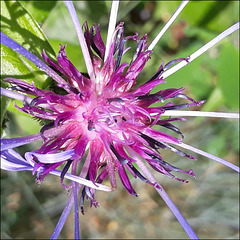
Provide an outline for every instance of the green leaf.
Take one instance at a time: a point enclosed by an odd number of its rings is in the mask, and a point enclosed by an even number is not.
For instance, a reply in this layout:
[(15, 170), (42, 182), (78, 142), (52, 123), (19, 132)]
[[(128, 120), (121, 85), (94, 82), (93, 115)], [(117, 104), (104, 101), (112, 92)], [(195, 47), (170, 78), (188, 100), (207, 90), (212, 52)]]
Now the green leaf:
[[(33, 18), (19, 2), (13, 1), (1, 1), (1, 31), (41, 59), (41, 53), (43, 49), (51, 56), (55, 56), (55, 53), (38, 24)], [(38, 88), (47, 88), (49, 83), (46, 84), (49, 77), (44, 73), (37, 68), (34, 64), (24, 57), (6, 46), (1, 44), (1, 80), (7, 77), (12, 77), (16, 78), (21, 79), (29, 83), (33, 81)], [(6, 111), (10, 108), (11, 104), (8, 104), (12, 101), (5, 97), (1, 97), (1, 126), (3, 125)], [(2, 82), (2, 86), (7, 85)]]
[(0, 97), (1, 105), (1, 113), (0, 117), (1, 125), (1, 135), (3, 134), (3, 130), (5, 126), (5, 114), (8, 106), (10, 102), (10, 99), (6, 97), (1, 95)]
[[(41, 53), (43, 49), (51, 56), (55, 56), (54, 51), (40, 28), (36, 22), (32, 17), (19, 2), (11, 1), (1, 1), (1, 31), (41, 59)], [(37, 86), (41, 88), (48, 76), (44, 74), (31, 62), (25, 58), (20, 54), (16, 53), (12, 50), (5, 46), (1, 47), (3, 57), (2, 62), (1, 77), (2, 79), (8, 76), (23, 78), (28, 82), (34, 81)]]
[(41, 27), (49, 15), (51, 11), (55, 6), (57, 2), (58, 1), (20, 1), (20, 2), (27, 10), (38, 23)]
[(221, 52), (219, 57), (221, 60), (218, 65), (217, 67), (217, 71), (219, 76), (219, 85), (222, 91), (225, 102), (226, 102), (227, 107), (239, 109), (239, 53), (234, 47), (234, 46), (229, 43), (224, 45)]

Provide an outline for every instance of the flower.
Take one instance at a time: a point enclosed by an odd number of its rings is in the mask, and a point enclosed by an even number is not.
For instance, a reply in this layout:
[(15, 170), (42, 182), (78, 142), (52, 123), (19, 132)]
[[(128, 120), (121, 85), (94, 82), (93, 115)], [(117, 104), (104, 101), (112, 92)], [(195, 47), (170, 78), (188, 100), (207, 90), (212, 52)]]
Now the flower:
[[(39, 133), (28, 137), (2, 140), (3, 169), (10, 170), (31, 170), (37, 174), (37, 181), (41, 182), (48, 173), (60, 175), (61, 181), (64, 187), (70, 188), (63, 183), (64, 176), (68, 176), (72, 181), (76, 175), (78, 166), (87, 151), (86, 162), (87, 168), (82, 167), (79, 182), (85, 185), (81, 194), (81, 210), (83, 214), (83, 204), (85, 196), (90, 199), (91, 205), (98, 206), (94, 196), (94, 189), (109, 190), (100, 184), (109, 176), (112, 190), (116, 188), (115, 172), (117, 172), (124, 186), (130, 194), (137, 196), (130, 182), (126, 170), (136, 177), (154, 186), (165, 199), (167, 203), (171, 203), (161, 186), (151, 175), (145, 165), (149, 165), (155, 170), (179, 181), (188, 182), (173, 176), (172, 171), (185, 173), (195, 176), (192, 170), (182, 170), (164, 161), (160, 154), (159, 149), (169, 149), (184, 157), (194, 159), (194, 157), (183, 152), (172, 145), (186, 146), (181, 143), (183, 136), (179, 129), (171, 123), (175, 121), (183, 121), (183, 118), (161, 119), (165, 112), (188, 107), (201, 105), (204, 101), (195, 101), (183, 93), (183, 88), (175, 89), (164, 89), (152, 95), (151, 91), (154, 87), (164, 82), (164, 74), (169, 67), (179, 61), (184, 64), (188, 64), (194, 57), (174, 60), (165, 65), (163, 63), (154, 75), (139, 87), (134, 88), (137, 82), (137, 77), (149, 59), (152, 51), (147, 48), (146, 35), (141, 38), (136, 35), (124, 37), (123, 32), (123, 23), (118, 24), (111, 36), (109, 47), (105, 46), (100, 34), (99, 25), (89, 29), (87, 23), (84, 23), (84, 39), (80, 32), (80, 43), (85, 44), (84, 56), (92, 65), (87, 64), (88, 74), (81, 74), (66, 56), (66, 46), (60, 45), (60, 50), (57, 58), (58, 62), (53, 61), (43, 50), (42, 56), (47, 66), (6, 35), (2, 33), (2, 43), (27, 57), (48, 73), (57, 83), (57, 90), (62, 90), (61, 95), (56, 91), (44, 90), (20, 80), (13, 78), (8, 78), (4, 80), (12, 86), (11, 90), (1, 90), (3, 95), (18, 99), (23, 99), (24, 107), (15, 106), (20, 110), (33, 116), (47, 121)], [(39, 149), (25, 153), (25, 159), (11, 149), (38, 140), (44, 141)], [(121, 62), (122, 57), (128, 49), (124, 48), (126, 41), (135, 41), (137, 45), (132, 60), (129, 64)], [(190, 237), (195, 238), (196, 236), (176, 208), (172, 207), (173, 212), (178, 218)], [(75, 216), (78, 220), (77, 193), (80, 189), (74, 181), (72, 185), (75, 205)], [(163, 129), (167, 128), (178, 134), (179, 139), (151, 127), (159, 126)], [(66, 3), (75, 25), (78, 23), (74, 19), (74, 9), (72, 3)], [(184, 103), (175, 103), (168, 100), (174, 99), (185, 99)], [(61, 174), (56, 168), (65, 163)], [(160, 102), (160, 106), (155, 107), (151, 105)], [(66, 174), (71, 166), (71, 175)], [(80, 235), (76, 229), (75, 236)], [(86, 181), (81, 178), (85, 175)], [(133, 165), (137, 163), (138, 169)], [(12, 90), (17, 90), (18, 94)]]
[[(102, 182), (105, 178), (109, 177), (112, 189), (116, 188), (115, 172), (117, 172), (124, 186), (130, 194), (137, 196), (126, 173), (126, 169), (134, 176), (152, 185), (158, 184), (147, 179), (132, 164), (137, 161), (131, 157), (132, 150), (143, 159), (154, 169), (159, 172), (182, 182), (187, 182), (171, 174), (172, 171), (185, 173), (195, 176), (192, 170), (186, 171), (173, 166), (162, 159), (159, 150), (168, 148), (182, 156), (194, 159), (191, 155), (185, 154), (170, 144), (181, 143), (182, 133), (171, 122), (185, 120), (180, 118), (161, 119), (161, 115), (166, 111), (200, 105), (203, 101), (197, 102), (185, 95), (182, 88), (178, 89), (164, 89), (154, 94), (149, 93), (155, 86), (164, 82), (162, 74), (175, 60), (165, 65), (161, 65), (158, 71), (144, 84), (134, 89), (139, 74), (150, 57), (151, 51), (146, 51), (146, 36), (138, 40), (137, 35), (133, 36), (123, 37), (123, 23), (118, 24), (113, 36), (118, 35), (111, 44), (108, 59), (104, 63), (105, 47), (100, 34), (99, 25), (90, 29), (85, 22), (85, 37), (93, 64), (94, 72), (100, 84), (96, 84), (91, 78), (80, 73), (66, 56), (66, 46), (61, 45), (57, 63), (50, 59), (44, 51), (42, 55), (44, 60), (51, 68), (65, 76), (66, 82), (57, 86), (66, 92), (59, 94), (52, 91), (39, 89), (32, 84), (13, 78), (6, 78), (5, 81), (12, 85), (12, 88), (20, 92), (34, 96), (30, 103), (25, 103), (23, 107), (15, 106), (20, 110), (37, 118), (49, 120), (40, 130), (43, 143), (41, 148), (25, 154), (27, 161), (33, 164), (33, 173), (37, 172), (37, 180), (42, 181), (49, 172), (66, 163), (61, 176), (62, 182), (66, 172), (72, 165), (72, 171), (76, 172), (77, 163), (82, 160), (88, 144), (89, 150), (87, 157), (91, 160), (86, 178), (95, 184)], [(123, 44), (130, 39), (136, 40), (137, 46), (130, 64), (120, 62), (125, 49)], [(154, 126), (159, 126), (170, 129), (180, 135), (180, 139), (151, 128)], [(87, 192), (92, 204), (98, 205), (94, 199), (93, 189), (85, 187), (82, 193), (82, 199)], [(184, 99), (191, 103), (176, 104), (166, 101), (177, 98)], [(151, 107), (151, 105), (161, 101), (163, 106)], [(93, 54), (92, 48), (97, 54)]]

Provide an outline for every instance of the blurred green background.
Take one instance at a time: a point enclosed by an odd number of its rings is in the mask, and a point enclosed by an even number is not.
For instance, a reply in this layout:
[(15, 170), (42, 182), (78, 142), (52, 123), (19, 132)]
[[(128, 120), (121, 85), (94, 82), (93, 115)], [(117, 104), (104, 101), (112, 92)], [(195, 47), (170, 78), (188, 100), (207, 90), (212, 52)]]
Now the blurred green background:
[[(175, 175), (191, 180), (186, 185), (158, 174), (154, 174), (194, 229), (200, 238), (239, 238), (239, 179), (237, 173), (206, 158), (197, 155), (198, 161), (189, 160), (167, 151), (163, 151), (163, 158), (170, 163), (186, 170), (192, 168), (197, 176), (196, 179), (179, 174)], [(85, 216), (80, 216), (81, 233), (83, 238), (157, 238), (161, 239), (174, 238), (186, 238), (187, 236), (177, 221), (153, 188), (135, 179), (132, 179), (133, 187), (141, 195), (137, 198), (130, 196), (119, 181), (117, 190), (111, 193), (98, 192), (95, 196), (101, 207), (97, 209), (85, 207)], [(46, 181), (37, 187), (31, 172), (9, 173), (1, 170), (1, 238), (33, 239), (38, 238), (49, 238), (68, 199), (67, 193), (61, 186), (58, 178), (51, 176), (46, 177)], [(167, 83), (157, 86), (155, 91), (171, 87), (186, 87), (185, 92), (196, 100), (207, 99), (206, 103), (198, 109), (210, 111), (239, 112), (239, 32), (228, 37), (196, 60), (166, 79)], [(139, 84), (149, 79), (159, 67), (162, 61), (166, 62), (179, 57), (186, 57), (239, 20), (239, 1), (191, 1), (157, 45), (146, 67), (139, 77)], [(59, 44), (67, 44), (67, 55), (80, 71), (86, 71), (83, 59), (74, 28), (63, 1), (20, 1), (42, 28), (54, 51), (36, 27), (30, 30), (29, 17), (20, 5), (2, 4), (2, 29), (12, 36), (16, 37), (17, 41), (39, 56), (44, 47), (52, 56), (57, 55)], [(185, 135), (185, 142), (238, 165), (239, 147), (239, 124), (237, 120), (198, 118), (188, 117), (186, 122), (176, 124)], [(125, 36), (138, 32), (141, 37), (147, 32), (149, 45), (181, 2), (179, 1), (121, 1), (118, 20), (125, 22)], [(81, 23), (88, 22), (89, 26), (99, 23), (103, 39), (106, 39), (111, 1), (75, 1), (74, 3)], [(24, 75), (25, 80), (29, 82), (33, 81), (42, 89), (48, 85), (47, 77), (2, 46), (2, 60), (8, 63), (2, 72), (2, 79), (7, 75)], [(3, 137), (13, 137), (36, 133), (41, 127), (38, 122), (15, 110), (12, 101), (8, 106), (6, 117), (3, 121), (6, 127)], [(70, 215), (60, 238), (74, 238), (74, 216)], [(131, 60), (133, 51), (128, 51), (124, 59), (127, 63)], [(19, 148), (20, 152), (32, 150), (36, 145)]]

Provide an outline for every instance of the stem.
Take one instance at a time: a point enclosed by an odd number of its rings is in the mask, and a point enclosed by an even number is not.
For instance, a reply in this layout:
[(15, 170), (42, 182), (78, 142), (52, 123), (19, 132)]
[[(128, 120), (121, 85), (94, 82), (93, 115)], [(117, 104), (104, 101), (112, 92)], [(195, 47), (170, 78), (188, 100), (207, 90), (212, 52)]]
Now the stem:
[(117, 20), (117, 15), (119, 4), (119, 0), (114, 1), (114, 0), (112, 2), (110, 16), (108, 28), (107, 38), (106, 43), (106, 48), (105, 52), (104, 61), (105, 62), (108, 56), (109, 51), (112, 38), (115, 28)]
[(155, 187), (156, 190), (165, 202), (177, 219), (184, 229), (188, 235), (190, 239), (198, 239), (198, 237), (192, 229), (177, 207), (170, 198), (166, 192), (151, 173), (144, 163), (143, 163), (141, 159), (136, 152), (133, 151), (130, 147), (126, 147), (127, 151), (128, 151), (132, 158), (136, 160), (136, 163), (145, 175), (149, 181), (151, 181), (156, 186), (157, 184), (160, 188)]
[(199, 117), (197, 116), (203, 117), (207, 117), (222, 118), (226, 118), (239, 119), (239, 113), (232, 113), (216, 112), (212, 112), (194, 111), (184, 111), (172, 110), (168, 110), (162, 114), (160, 115), (163, 116), (188, 116)]
[(177, 17), (187, 4), (188, 4), (189, 0), (184, 0), (186, 1), (182, 1), (178, 8), (176, 10), (168, 21), (163, 28), (158, 34), (156, 37), (149, 46), (148, 49), (149, 50), (153, 50), (153, 49), (160, 39), (171, 25), (174, 22)]
[(73, 4), (72, 1), (65, 1), (65, 4), (67, 7), (73, 23), (77, 34), (82, 51), (85, 62), (87, 69), (89, 75), (92, 80), (95, 81), (95, 77), (92, 63), (88, 48), (85, 40), (81, 25), (78, 18)]
[(30, 97), (19, 93), (15, 92), (11, 90), (6, 90), (8, 89), (1, 88), (1, 95), (14, 99), (19, 100), (23, 102), (25, 102), (29, 104), (32, 102), (33, 98)]
[(162, 76), (164, 79), (171, 75), (180, 69), (185, 66), (190, 62), (191, 62), (202, 54), (208, 50), (216, 44), (226, 37), (239, 29), (239, 22), (237, 22), (237, 23), (233, 25), (220, 34), (216, 37), (210, 41), (202, 47), (189, 56), (188, 61), (184, 60), (179, 63), (173, 67), (163, 73)]
[(220, 163), (238, 172), (239, 172), (239, 167), (225, 160), (215, 156), (209, 153), (205, 152), (201, 150), (191, 146), (184, 143), (179, 143), (181, 144), (175, 143), (174, 144), (178, 145), (178, 146), (189, 150), (197, 153), (208, 158)]

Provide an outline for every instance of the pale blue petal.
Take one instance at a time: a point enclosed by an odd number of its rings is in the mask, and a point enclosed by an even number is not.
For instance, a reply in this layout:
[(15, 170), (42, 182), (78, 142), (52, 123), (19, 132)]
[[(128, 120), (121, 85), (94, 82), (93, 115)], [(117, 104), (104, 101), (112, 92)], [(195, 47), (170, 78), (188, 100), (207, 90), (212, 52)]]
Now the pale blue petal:
[(48, 164), (61, 162), (70, 159), (74, 154), (74, 149), (71, 150), (63, 151), (59, 153), (47, 154), (43, 154), (32, 152), (27, 152), (25, 153), (25, 157), (28, 161), (32, 161), (34, 155), (38, 160), (39, 162)]
[(22, 171), (26, 170), (30, 171), (34, 169), (33, 168), (25, 159), (21, 157), (21, 155), (12, 149), (9, 149), (1, 152), (1, 169), (9, 171)]

